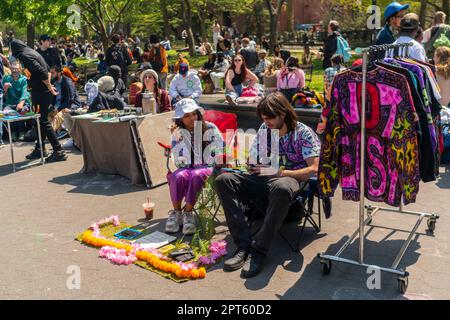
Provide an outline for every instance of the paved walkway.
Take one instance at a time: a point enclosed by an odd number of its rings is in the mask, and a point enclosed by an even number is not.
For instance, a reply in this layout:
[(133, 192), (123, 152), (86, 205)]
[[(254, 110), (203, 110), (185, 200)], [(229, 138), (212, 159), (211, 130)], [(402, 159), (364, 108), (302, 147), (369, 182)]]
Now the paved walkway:
[[(441, 167), (442, 176), (436, 183), (422, 184), (417, 204), (411, 209), (433, 211), (441, 215), (434, 236), (425, 235), (426, 224), (422, 224), (401, 265), (411, 273), (407, 295), (397, 293), (397, 282), (394, 276), (382, 274), (381, 290), (369, 290), (366, 285), (367, 275), (365, 271), (348, 265), (334, 265), (330, 276), (322, 276), (316, 255), (320, 252), (334, 253), (337, 247), (342, 244), (358, 225), (358, 203), (340, 201), (341, 193), (337, 191), (331, 219), (324, 221), (322, 233), (317, 234), (309, 227), (302, 241), (300, 254), (292, 252), (282, 240), (277, 238), (273, 246), (265, 269), (258, 277), (246, 280), (239, 278), (239, 272), (223, 273), (221, 263), (208, 272), (206, 279), (178, 284), (135, 266), (117, 266), (97, 257), (98, 251), (84, 246), (73, 240), (76, 234), (88, 227), (91, 223), (109, 215), (116, 214), (127, 222), (134, 223), (143, 217), (141, 205), (149, 194), (156, 203), (155, 228), (162, 230), (166, 213), (170, 206), (167, 184), (151, 191), (128, 184), (128, 180), (119, 176), (89, 175), (81, 173), (82, 157), (78, 152), (71, 152), (67, 162), (31, 167), (12, 174), (9, 147), (0, 150), (0, 184), (2, 188), (0, 219), (3, 227), (0, 234), (2, 270), (0, 274), (0, 299), (291, 299), (450, 299), (450, 218), (448, 214), (449, 204), (450, 172)], [(366, 244), (367, 262), (391, 265), (406, 234), (388, 228), (411, 229), (416, 221), (413, 217), (382, 213), (374, 219), (374, 224), (387, 227), (371, 231)], [(79, 266), (81, 273), (81, 289), (69, 290), (66, 285), (69, 275), (67, 271), (70, 266)], [(31, 149), (31, 144), (17, 144), (16, 159), (23, 159)], [(353, 259), (357, 257), (357, 244), (350, 246), (345, 256)], [(288, 224), (284, 230), (288, 236), (294, 236), (297, 229)], [(228, 233), (217, 236), (230, 240)]]

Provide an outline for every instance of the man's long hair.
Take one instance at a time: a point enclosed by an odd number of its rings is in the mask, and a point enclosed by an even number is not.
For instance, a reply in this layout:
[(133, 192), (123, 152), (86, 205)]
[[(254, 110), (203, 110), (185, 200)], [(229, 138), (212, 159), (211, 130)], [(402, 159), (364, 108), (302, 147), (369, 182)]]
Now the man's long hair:
[(288, 132), (294, 131), (297, 125), (297, 117), (295, 112), (293, 108), (289, 102), (284, 95), (280, 92), (274, 92), (266, 97), (258, 104), (257, 109), (257, 114), (258, 118), (262, 121), (262, 117), (263, 115), (272, 119), (283, 114), (286, 116), (284, 120), (288, 128)]

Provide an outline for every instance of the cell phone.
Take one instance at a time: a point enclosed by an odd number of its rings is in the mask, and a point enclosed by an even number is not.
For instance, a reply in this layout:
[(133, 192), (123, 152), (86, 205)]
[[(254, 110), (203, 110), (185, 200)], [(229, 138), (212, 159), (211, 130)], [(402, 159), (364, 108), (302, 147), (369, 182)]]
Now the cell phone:
[(143, 233), (139, 231), (131, 228), (127, 228), (115, 234), (114, 236), (120, 239), (125, 239), (129, 240), (134, 238), (142, 234)]
[(185, 262), (193, 259), (196, 257), (191, 253), (185, 253), (187, 254), (180, 255), (175, 257), (174, 259), (180, 262)]

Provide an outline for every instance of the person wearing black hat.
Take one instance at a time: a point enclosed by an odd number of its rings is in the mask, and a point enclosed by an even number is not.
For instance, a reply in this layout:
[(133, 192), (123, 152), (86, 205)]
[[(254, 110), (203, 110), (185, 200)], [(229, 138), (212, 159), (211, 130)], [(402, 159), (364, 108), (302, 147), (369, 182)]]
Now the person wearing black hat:
[(418, 15), (414, 13), (410, 13), (405, 15), (402, 19), (400, 23), (400, 29), (399, 38), (393, 44), (412, 43), (413, 45), (407, 49), (408, 55), (406, 55), (410, 58), (425, 62), (428, 61), (425, 50), (422, 44), (415, 40), (415, 38), (419, 30), (420, 24)]
[[(27, 68), (31, 75), (29, 83), (31, 88), (32, 104), (36, 111), (41, 115), (39, 119), (40, 123), (43, 152), (46, 155), (44, 142), (47, 137), (52, 145), (53, 151), (52, 155), (46, 158), (46, 162), (64, 161), (68, 158), (64, 152), (48, 119), (49, 107), (57, 93), (55, 89), (50, 83), (51, 75), (47, 64), (42, 56), (36, 51), (27, 46), (21, 40), (13, 40), (11, 44), (12, 55), (17, 59)], [(25, 157), (30, 160), (41, 158), (41, 152), (39, 148), (39, 143), (36, 143), (35, 149)]]
[(167, 82), (168, 66), (167, 55), (166, 51), (163, 46), (160, 45), (160, 41), (158, 35), (151, 35), (149, 40), (151, 46), (149, 56), (150, 62), (153, 69), (158, 73), (160, 87), (165, 90), (167, 89)]
[(51, 37), (48, 35), (41, 35), (39, 39), (39, 47), (37, 51), (44, 59), (49, 67), (56, 66), (61, 67), (62, 65), (61, 57), (57, 49), (52, 47), (51, 48), (52, 42)]
[(403, 5), (399, 3), (394, 1), (387, 6), (384, 12), (384, 17), (386, 22), (385, 26), (378, 34), (376, 40), (376, 45), (391, 44), (396, 41), (395, 40), (394, 32), (398, 30), (400, 26), (400, 22), (406, 11), (410, 6), (409, 4)]
[(121, 78), (126, 86), (128, 82), (128, 66), (132, 64), (131, 56), (129, 55), (126, 47), (120, 43), (120, 39), (121, 39), (120, 35), (116, 34), (111, 37), (113, 44), (107, 51), (106, 54), (106, 64), (108, 68), (114, 65), (116, 65), (120, 67), (122, 73)]

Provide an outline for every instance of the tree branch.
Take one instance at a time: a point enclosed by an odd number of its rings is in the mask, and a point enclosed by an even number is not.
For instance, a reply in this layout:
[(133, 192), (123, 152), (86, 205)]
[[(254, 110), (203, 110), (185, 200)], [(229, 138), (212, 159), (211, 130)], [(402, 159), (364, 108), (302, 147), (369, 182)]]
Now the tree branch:
[(443, 9), (440, 7), (436, 4), (429, 1), (427, 1), (427, 4), (432, 6), (436, 9), (439, 10)]

